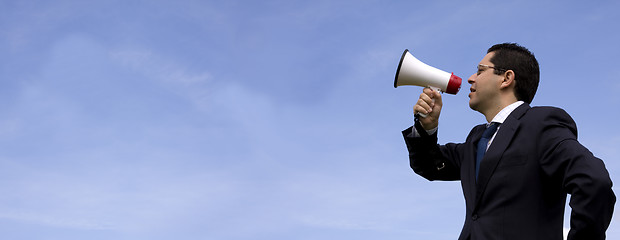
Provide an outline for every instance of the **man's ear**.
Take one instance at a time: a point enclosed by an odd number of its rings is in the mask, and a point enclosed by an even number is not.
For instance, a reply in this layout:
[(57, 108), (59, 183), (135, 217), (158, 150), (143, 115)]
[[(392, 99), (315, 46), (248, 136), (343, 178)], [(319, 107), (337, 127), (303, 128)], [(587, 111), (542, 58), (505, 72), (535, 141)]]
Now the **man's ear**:
[(503, 77), (504, 77), (501, 84), (500, 88), (504, 88), (509, 87), (515, 84), (515, 74), (513, 70), (508, 70), (504, 72)]

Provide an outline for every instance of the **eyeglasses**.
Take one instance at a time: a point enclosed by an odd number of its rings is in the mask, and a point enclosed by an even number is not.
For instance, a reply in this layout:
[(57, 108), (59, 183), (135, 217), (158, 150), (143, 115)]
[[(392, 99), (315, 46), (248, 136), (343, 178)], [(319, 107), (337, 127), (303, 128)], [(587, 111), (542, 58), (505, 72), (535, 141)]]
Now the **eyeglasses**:
[(492, 68), (493, 69), (503, 72), (507, 71), (507, 69), (500, 68), (496, 67), (483, 64), (479, 64), (478, 67), (477, 75), (478, 73), (478, 75), (482, 73), (485, 70), (480, 69), (480, 67)]

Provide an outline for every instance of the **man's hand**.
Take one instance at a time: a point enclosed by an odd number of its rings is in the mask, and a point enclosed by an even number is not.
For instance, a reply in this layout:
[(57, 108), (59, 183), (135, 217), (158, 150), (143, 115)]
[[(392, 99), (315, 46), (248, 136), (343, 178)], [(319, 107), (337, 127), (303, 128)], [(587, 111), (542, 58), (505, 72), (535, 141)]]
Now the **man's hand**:
[(416, 104), (413, 108), (415, 114), (421, 113), (426, 115), (426, 117), (419, 117), (419, 121), (423, 128), (427, 130), (430, 130), (438, 126), (438, 121), (440, 114), (442, 106), (442, 98), (440, 93), (430, 88), (424, 88), (423, 92), (418, 100)]

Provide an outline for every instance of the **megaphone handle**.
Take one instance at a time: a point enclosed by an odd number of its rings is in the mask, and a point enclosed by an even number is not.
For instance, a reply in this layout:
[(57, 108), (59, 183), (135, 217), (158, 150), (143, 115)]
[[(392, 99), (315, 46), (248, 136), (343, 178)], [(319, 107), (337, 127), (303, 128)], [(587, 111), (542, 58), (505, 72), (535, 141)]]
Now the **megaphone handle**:
[[(435, 91), (442, 93), (441, 89), (436, 87), (430, 86), (427, 87)], [(417, 116), (422, 118), (426, 118), (427, 116), (427, 114), (419, 113), (419, 112), (415, 114)], [(436, 100), (432, 99), (434, 103), (434, 101)]]
[(436, 87), (432, 86), (429, 86), (427, 87), (438, 92), (443, 93), (443, 90), (442, 92), (441, 88)]

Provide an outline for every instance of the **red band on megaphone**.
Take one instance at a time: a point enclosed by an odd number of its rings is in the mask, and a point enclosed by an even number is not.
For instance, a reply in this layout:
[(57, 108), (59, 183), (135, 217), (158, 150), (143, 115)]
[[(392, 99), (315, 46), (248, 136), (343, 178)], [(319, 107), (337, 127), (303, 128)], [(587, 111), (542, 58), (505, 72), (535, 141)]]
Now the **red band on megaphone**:
[(461, 78), (457, 76), (452, 73), (450, 79), (446, 88), (446, 93), (453, 94), (457, 94), (460, 89), (461, 84), (462, 80)]

